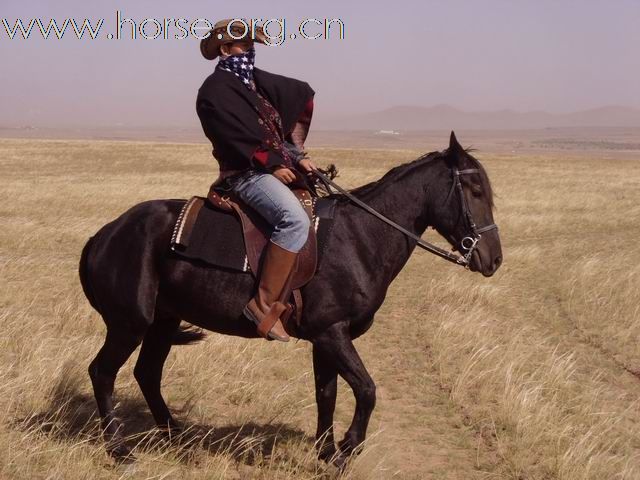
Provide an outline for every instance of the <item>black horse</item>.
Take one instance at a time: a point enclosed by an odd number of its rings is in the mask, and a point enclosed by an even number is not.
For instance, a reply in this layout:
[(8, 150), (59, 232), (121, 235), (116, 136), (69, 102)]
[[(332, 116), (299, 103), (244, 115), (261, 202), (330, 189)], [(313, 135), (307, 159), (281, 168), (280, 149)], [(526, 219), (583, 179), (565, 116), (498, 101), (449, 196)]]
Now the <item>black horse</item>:
[[(259, 338), (254, 325), (241, 314), (255, 287), (252, 275), (209, 267), (178, 257), (169, 250), (170, 237), (184, 200), (153, 200), (136, 205), (100, 229), (85, 245), (80, 259), (80, 278), (86, 296), (105, 321), (107, 329), (105, 343), (88, 367), (109, 451), (115, 458), (126, 458), (130, 453), (123, 440), (120, 423), (114, 413), (112, 396), (117, 373), (136, 348), (142, 344), (134, 373), (156, 423), (162, 428), (178, 429), (161, 395), (161, 380), (163, 365), (172, 345), (191, 343), (205, 336), (199, 331), (180, 327), (181, 320), (215, 332), (248, 338)], [(338, 194), (333, 228), (316, 275), (302, 290), (304, 305), (299, 337), (312, 342), (318, 418), (316, 438), (319, 457), (340, 464), (364, 441), (368, 424), (376, 399), (375, 386), (352, 342), (370, 327), (392, 281), (404, 266), (416, 246), (416, 242)], [(433, 152), (392, 169), (380, 179), (351, 191), (358, 198), (416, 235), (421, 235), (429, 225), (436, 229), (457, 251), (464, 252), (463, 238), (470, 236), (470, 219), (480, 226), (493, 224), (493, 202), (490, 182), (483, 167), (469, 152), (461, 147), (452, 131), (449, 148), (442, 152)], [(337, 389), (337, 375), (341, 375), (353, 390), (356, 402), (353, 420), (337, 451), (333, 434), (333, 419)], [(500, 239), (494, 227), (483, 234), (469, 261), (469, 268), (488, 277), (494, 274), (502, 260)], [(454, 172), (464, 170), (469, 174), (457, 177)]]

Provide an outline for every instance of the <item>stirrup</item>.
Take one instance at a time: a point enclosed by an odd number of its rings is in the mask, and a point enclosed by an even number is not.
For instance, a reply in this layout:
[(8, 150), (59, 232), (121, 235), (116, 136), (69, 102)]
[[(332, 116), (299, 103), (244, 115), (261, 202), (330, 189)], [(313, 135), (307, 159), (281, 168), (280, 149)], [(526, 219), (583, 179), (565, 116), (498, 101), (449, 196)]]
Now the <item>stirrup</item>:
[[(248, 303), (243, 310), (243, 314), (257, 326), (257, 331), (260, 336), (269, 340), (277, 340), (285, 342), (289, 341), (288, 335), (284, 326), (293, 312), (293, 306), (287, 302), (286, 304), (276, 301), (272, 305), (261, 321), (256, 317), (249, 307)], [(272, 330), (278, 321), (280, 321), (287, 337), (282, 337), (272, 333)]]

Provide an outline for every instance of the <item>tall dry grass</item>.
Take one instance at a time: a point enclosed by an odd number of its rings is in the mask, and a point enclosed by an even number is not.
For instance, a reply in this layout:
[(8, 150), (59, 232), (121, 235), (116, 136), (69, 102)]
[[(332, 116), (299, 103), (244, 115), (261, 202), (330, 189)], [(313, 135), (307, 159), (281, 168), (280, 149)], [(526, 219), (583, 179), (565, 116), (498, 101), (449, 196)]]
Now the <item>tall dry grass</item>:
[(639, 291), (637, 262), (629, 261), (640, 253), (640, 246), (633, 240), (640, 231), (638, 200), (628, 193), (640, 179), (640, 162), (571, 158), (511, 158), (487, 162), (500, 196), (498, 215), (506, 262), (494, 281), (484, 283), (455, 271), (430, 282), (430, 295), (421, 308), (424, 316), (430, 318), (424, 329), (425, 337), (436, 332), (431, 342), (443, 385), (450, 390), (452, 400), (466, 411), (471, 421), (500, 460), (498, 472), (507, 478), (624, 479), (640, 478), (640, 466), (638, 429), (640, 382), (621, 367), (637, 360)]

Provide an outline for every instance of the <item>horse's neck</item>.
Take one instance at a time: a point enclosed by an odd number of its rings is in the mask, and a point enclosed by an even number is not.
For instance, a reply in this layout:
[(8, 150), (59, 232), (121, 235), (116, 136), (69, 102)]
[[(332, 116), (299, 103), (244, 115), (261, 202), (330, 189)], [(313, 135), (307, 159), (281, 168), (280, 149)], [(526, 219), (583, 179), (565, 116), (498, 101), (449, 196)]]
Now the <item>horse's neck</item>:
[[(430, 222), (429, 213), (430, 194), (433, 190), (432, 185), (441, 178), (442, 162), (434, 158), (434, 160), (408, 167), (407, 171), (402, 175), (383, 181), (360, 197), (366, 203), (381, 214), (418, 236), (423, 234)], [(354, 204), (352, 213), (358, 219), (354, 224), (359, 226), (359, 234), (376, 258), (376, 264), (382, 268), (389, 269), (388, 275), (392, 279), (401, 269), (409, 258), (416, 245), (415, 241)]]

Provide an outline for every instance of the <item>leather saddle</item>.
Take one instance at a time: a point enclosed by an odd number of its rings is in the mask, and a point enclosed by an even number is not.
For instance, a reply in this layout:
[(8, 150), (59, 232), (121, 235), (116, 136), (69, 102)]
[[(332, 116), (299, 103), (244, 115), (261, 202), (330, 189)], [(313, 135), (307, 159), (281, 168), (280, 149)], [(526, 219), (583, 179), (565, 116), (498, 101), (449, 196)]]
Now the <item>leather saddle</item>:
[[(211, 206), (223, 212), (231, 213), (237, 217), (241, 224), (248, 265), (248, 269), (257, 280), (259, 275), (263, 254), (270, 238), (272, 227), (254, 210), (237, 197), (229, 190), (224, 188), (226, 178), (221, 175), (211, 186), (206, 198), (194, 197), (186, 207), (184, 211), (185, 219), (181, 222), (185, 229), (192, 228), (200, 210), (204, 206), (205, 200)], [(317, 196), (299, 172), (295, 172), (298, 179), (289, 186), (309, 217), (311, 223), (307, 240), (300, 252), (296, 268), (291, 279), (292, 299), (293, 310), (291, 316), (283, 322), (285, 330), (294, 337), (302, 315), (302, 296), (299, 290), (314, 277), (318, 260), (318, 254), (314, 206)]]

